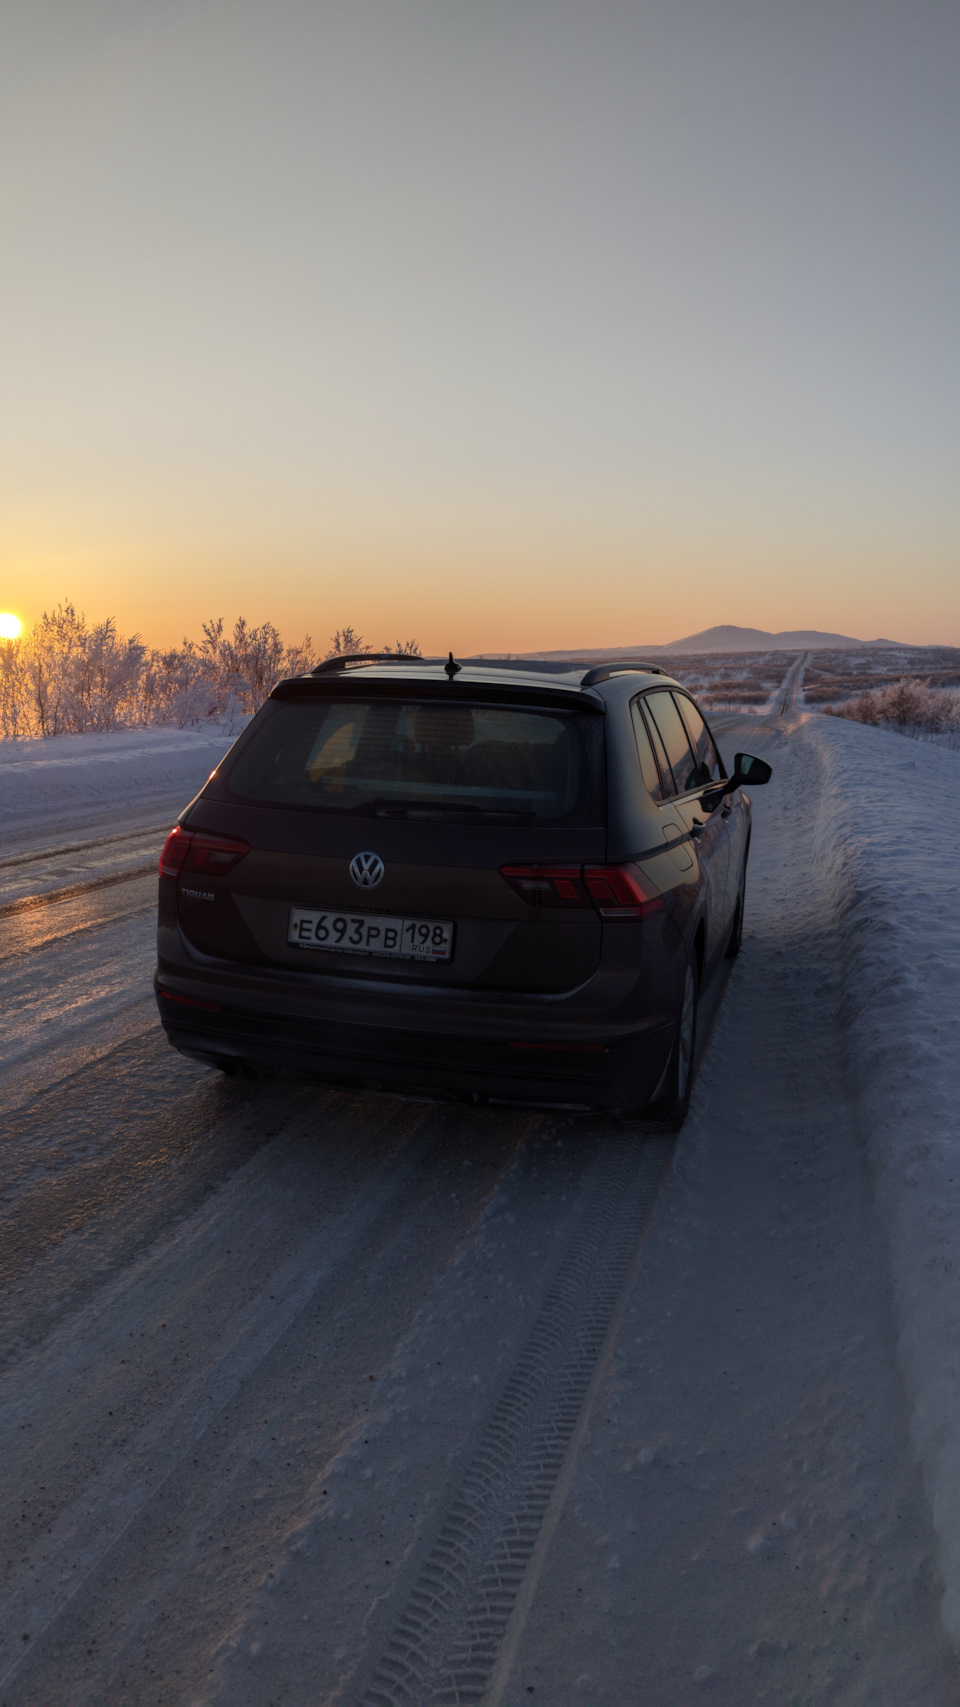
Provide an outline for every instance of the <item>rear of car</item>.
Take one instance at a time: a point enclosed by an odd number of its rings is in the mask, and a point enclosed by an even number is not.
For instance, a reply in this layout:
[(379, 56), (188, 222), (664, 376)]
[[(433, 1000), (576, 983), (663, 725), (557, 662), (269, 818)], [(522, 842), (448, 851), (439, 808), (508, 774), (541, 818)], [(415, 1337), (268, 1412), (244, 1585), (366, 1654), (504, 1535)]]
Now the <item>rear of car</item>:
[(229, 1070), (288, 1069), (351, 1085), (587, 1107), (635, 1107), (654, 1094), (672, 1038), (678, 935), (673, 915), (642, 865), (610, 855), (607, 821), (607, 705), (577, 684), (464, 668), (450, 680), (441, 668), (421, 665), (346, 668), (280, 684), (172, 832), (161, 860), (157, 989), (161, 1018), (172, 1044), (187, 1054)]

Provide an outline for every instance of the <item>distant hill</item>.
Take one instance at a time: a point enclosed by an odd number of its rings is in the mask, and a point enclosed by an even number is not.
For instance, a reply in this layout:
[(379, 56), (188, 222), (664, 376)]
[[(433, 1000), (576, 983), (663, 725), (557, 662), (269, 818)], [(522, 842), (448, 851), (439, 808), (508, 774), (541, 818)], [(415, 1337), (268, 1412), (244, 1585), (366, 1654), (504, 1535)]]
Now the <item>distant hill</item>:
[(863, 641), (844, 635), (809, 630), (774, 633), (731, 625), (720, 625), (665, 645), (662, 650), (670, 652), (702, 651), (717, 652), (734, 651), (870, 648), (897, 648), (900, 643), (881, 639)]
[(732, 625), (719, 625), (663, 645), (624, 645), (599, 649), (531, 652), (520, 656), (531, 659), (592, 661), (610, 658), (646, 657), (664, 653), (743, 652), (837, 649), (899, 648), (902, 643), (881, 639), (866, 641), (843, 635), (809, 630), (774, 633)]

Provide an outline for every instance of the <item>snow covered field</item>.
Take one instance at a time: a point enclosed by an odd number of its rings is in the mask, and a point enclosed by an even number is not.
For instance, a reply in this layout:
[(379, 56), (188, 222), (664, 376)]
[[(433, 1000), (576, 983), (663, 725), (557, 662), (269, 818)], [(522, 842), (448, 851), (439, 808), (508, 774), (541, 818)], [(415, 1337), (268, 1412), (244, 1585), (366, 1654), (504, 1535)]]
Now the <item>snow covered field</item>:
[[(295, 1085), (224, 1083), (165, 1048), (150, 995), (156, 842), (229, 744), (169, 731), (62, 739), (0, 757), (0, 998), (4, 1175), (0, 1200), (0, 1501), (7, 1532), (0, 1625), (0, 1703), (13, 1707), (249, 1707), (448, 1700), (445, 1671), (503, 1536), (533, 1536), (494, 1667), (474, 1701), (665, 1707), (956, 1703), (960, 1604), (960, 1139), (955, 1103), (960, 917), (954, 824), (960, 756), (815, 714), (718, 719), (721, 746), (768, 756), (775, 782), (757, 793), (744, 953), (704, 1001), (709, 1034), (689, 1118), (667, 1171), (663, 1135), (602, 1120), (410, 1104)], [(439, 1615), (413, 1697), (396, 1685), (396, 1652), (436, 1562), (492, 1449), (495, 1465), (454, 1611)], [(559, 1428), (570, 1352), (593, 1336), (595, 1363), (553, 1483), (536, 1455)], [(533, 1395), (505, 1432), (498, 1408), (513, 1389)]]
[(805, 703), (812, 708), (842, 703), (865, 689), (872, 690), (907, 677), (930, 683), (934, 689), (950, 689), (960, 686), (960, 649), (934, 646), (916, 648), (884, 646), (880, 648), (862, 647), (848, 651), (838, 647), (811, 653), (807, 665), (804, 688)]
[(716, 713), (764, 709), (782, 683), (784, 672), (791, 659), (802, 657), (803, 653), (766, 652), (762, 653), (743, 653), (665, 654), (657, 657), (656, 662), (684, 684), (708, 712)]

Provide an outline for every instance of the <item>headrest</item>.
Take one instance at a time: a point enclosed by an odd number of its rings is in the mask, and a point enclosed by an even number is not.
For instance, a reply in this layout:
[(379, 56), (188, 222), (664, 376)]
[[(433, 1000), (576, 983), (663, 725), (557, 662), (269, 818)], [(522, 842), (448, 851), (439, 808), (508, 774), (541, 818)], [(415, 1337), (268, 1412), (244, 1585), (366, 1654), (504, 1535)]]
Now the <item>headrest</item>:
[(416, 712), (414, 735), (417, 745), (438, 749), (450, 749), (468, 747), (474, 742), (475, 736), (473, 711), (467, 706), (421, 705)]

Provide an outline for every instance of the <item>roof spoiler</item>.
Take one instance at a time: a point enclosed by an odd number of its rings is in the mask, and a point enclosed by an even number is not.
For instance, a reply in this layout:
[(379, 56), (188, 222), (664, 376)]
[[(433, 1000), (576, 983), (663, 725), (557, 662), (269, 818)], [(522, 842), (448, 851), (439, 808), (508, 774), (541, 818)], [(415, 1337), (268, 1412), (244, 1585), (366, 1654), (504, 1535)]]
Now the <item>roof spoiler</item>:
[(311, 676), (337, 672), (352, 664), (376, 663), (381, 662), (417, 664), (435, 663), (441, 660), (406, 654), (383, 652), (370, 652), (346, 655), (336, 654), (324, 660), (310, 671)]
[(650, 663), (624, 663), (600, 664), (588, 670), (581, 679), (580, 687), (590, 687), (623, 673), (639, 673), (661, 675), (668, 674), (661, 666)]

